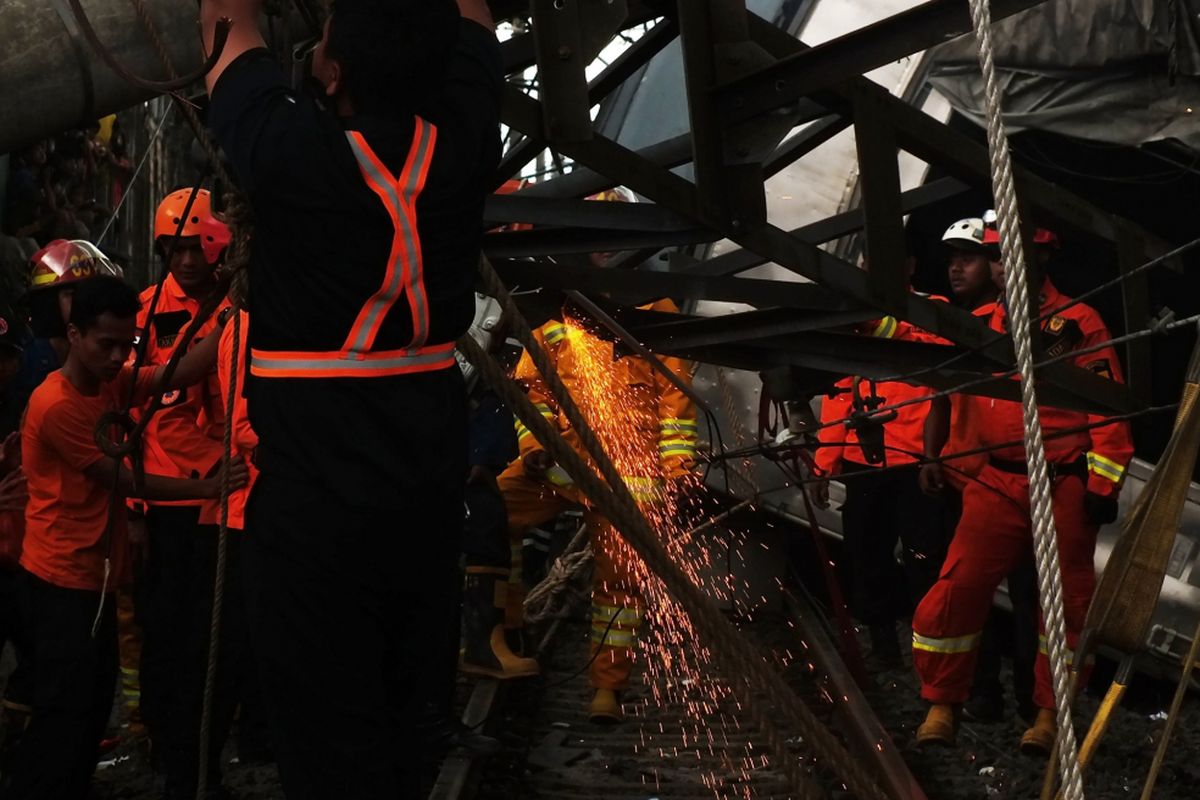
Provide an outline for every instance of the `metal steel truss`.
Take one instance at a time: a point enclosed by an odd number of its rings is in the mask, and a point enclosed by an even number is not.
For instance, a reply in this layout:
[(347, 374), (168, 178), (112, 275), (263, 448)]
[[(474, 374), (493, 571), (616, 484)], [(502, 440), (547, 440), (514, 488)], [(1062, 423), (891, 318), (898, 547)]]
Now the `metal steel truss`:
[[(813, 48), (746, 11), (745, 0), (602, 2), (598, 0), (536, 0), (506, 3), (506, 11), (532, 18), (531, 30), (505, 43), (505, 59), (511, 74), (538, 67), (538, 95), (535, 99), (512, 82), (504, 90), (502, 121), (523, 138), (510, 149), (494, 182), (498, 186), (547, 148), (574, 163), (574, 171), (489, 201), (487, 214), (491, 224), (533, 223), (534, 229), (488, 233), (484, 247), (507, 279), (520, 284), (598, 292), (631, 304), (656, 296), (742, 302), (763, 310), (732, 319), (678, 319), (672, 324), (630, 326), (658, 351), (752, 370), (787, 365), (844, 373), (895, 375), (898, 363), (921, 369), (941, 363), (954, 353), (953, 348), (876, 342), (824, 330), (889, 313), (975, 352), (948, 370), (929, 369), (919, 380), (934, 386), (1011, 367), (1011, 345), (964, 311), (908, 292), (903, 267), (903, 214), (989, 183), (987, 150), (862, 77), (862, 73), (969, 29), (966, 0), (935, 0)], [(589, 111), (677, 39), (682, 50), (691, 131), (635, 152), (593, 131)], [(862, 186), (862, 208), (785, 232), (767, 220), (763, 182), (851, 125), (854, 131)], [(1113, 241), (1123, 270), (1166, 248), (1154, 235), (1029, 172), (1018, 168), (1016, 178), (1023, 210), (1075, 234)], [(1129, 388), (1063, 363), (1041, 374), (1047, 403), (1127, 413), (1147, 397), (1149, 381), (1144, 341), (1130, 346)], [(622, 251), (615, 263), (632, 268), (664, 248), (707, 243), (727, 238), (742, 248), (704, 261), (675, 252), (666, 271), (592, 268), (581, 253)], [(621, 29), (653, 21), (652, 27), (590, 83), (584, 74), (588, 62)], [(952, 176), (902, 193), (897, 158), (902, 149)], [(868, 273), (830, 254), (818, 245), (863, 230), (872, 256)], [(652, 203), (622, 208), (579, 200), (614, 184), (627, 186)], [(1145, 281), (1131, 280), (1123, 287), (1127, 325), (1139, 328), (1146, 318)], [(813, 284), (732, 277), (766, 263), (778, 264)], [(993, 16), (1002, 17), (1036, 5), (1042, 0), (993, 0)], [(971, 390), (1000, 395), (1008, 389), (994, 386)], [(692, 180), (675, 170), (690, 164)]]

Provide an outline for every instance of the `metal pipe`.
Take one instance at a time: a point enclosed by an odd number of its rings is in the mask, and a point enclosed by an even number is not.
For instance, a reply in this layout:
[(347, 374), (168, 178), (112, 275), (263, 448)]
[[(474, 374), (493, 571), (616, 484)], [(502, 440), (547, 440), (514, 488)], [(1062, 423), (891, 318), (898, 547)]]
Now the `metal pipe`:
[[(17, 150), (67, 129), (92, 123), (98, 118), (151, 99), (156, 93), (128, 82), (111, 70), (92, 49), (75, 23), (69, 5), (62, 0), (5, 0), (0, 22), (0, 91), (0, 154)], [(167, 77), (133, 5), (127, 0), (84, 0), (80, 1), (99, 38), (123, 66), (136, 75), (159, 80)], [(195, 71), (203, 62), (196, 10), (191, 0), (143, 0), (164, 39), (177, 73), (184, 74)], [(298, 16), (293, 15), (291, 24), (302, 30)]]

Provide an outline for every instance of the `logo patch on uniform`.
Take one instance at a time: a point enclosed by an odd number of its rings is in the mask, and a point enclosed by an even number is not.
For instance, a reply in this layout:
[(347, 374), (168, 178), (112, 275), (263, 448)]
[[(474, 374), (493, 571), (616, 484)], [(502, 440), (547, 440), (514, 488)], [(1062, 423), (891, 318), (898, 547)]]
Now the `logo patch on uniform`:
[(1049, 320), (1046, 326), (1046, 331), (1052, 334), (1057, 334), (1061, 332), (1065, 326), (1067, 321), (1064, 317), (1055, 315)]
[(186, 397), (186, 392), (183, 390), (171, 390), (163, 394), (161, 399), (163, 407), (169, 407), (181, 403)]
[(1109, 360), (1104, 358), (1089, 362), (1085, 365), (1085, 369), (1093, 372), (1109, 380), (1113, 380), (1114, 378)]

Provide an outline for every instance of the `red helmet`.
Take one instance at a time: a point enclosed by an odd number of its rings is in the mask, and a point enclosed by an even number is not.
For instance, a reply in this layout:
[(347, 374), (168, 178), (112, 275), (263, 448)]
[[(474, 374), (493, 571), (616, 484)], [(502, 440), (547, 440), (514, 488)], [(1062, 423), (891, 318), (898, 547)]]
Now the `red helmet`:
[[(999, 246), (1000, 240), (997, 224), (997, 217), (994, 210), (989, 210), (984, 213), (983, 219), (986, 226), (983, 244)], [(1060, 242), (1055, 232), (1049, 229), (1040, 227), (1035, 229), (1032, 241), (1035, 245), (1056, 249), (1060, 248)]]
[(201, 247), (206, 261), (209, 265), (215, 265), (231, 242), (233, 236), (228, 226), (214, 215), (210, 215), (202, 220), (198, 227)]
[(70, 240), (60, 239), (52, 242), (34, 255), (31, 260), (31, 291), (55, 288), (96, 275), (123, 276), (122, 270), (110, 260), (93, 244), (85, 240)]
[(1060, 248), (1060, 242), (1055, 232), (1051, 230), (1043, 228), (1036, 228), (1032, 243), (1056, 249)]

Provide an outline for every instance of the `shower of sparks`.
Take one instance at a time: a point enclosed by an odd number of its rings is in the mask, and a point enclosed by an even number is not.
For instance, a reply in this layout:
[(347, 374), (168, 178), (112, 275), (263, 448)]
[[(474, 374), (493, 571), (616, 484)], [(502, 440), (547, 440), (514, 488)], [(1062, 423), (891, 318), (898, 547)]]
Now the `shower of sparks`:
[[(598, 535), (629, 584), (610, 587), (620, 597), (626, 587), (636, 587), (637, 597), (629, 596), (628, 605), (640, 605), (643, 621), (637, 658), (645, 664), (642, 678), (649, 691), (648, 704), (678, 712), (678, 724), (641, 724), (639, 752), (656, 752), (664, 759), (687, 760), (716, 759), (720, 765), (705, 772), (704, 783), (717, 798), (746, 799), (754, 797), (753, 772), (770, 767), (767, 756), (756, 751), (747, 731), (742, 733), (738, 715), (742, 707), (726, 682), (719, 678), (711, 651), (699, 641), (688, 613), (668, 594), (667, 589), (620, 535), (607, 531)], [(741, 572), (732, 559), (744, 563), (745, 534), (730, 530), (731, 542), (716, 536), (693, 535), (679, 520), (697, 520), (703, 512), (696, 492), (680, 492), (663, 480), (659, 459), (660, 416), (655, 387), (631, 380), (630, 369), (638, 363), (632, 358), (615, 359), (613, 344), (590, 333), (586, 323), (569, 317), (565, 322), (571, 355), (570, 364), (560, 364), (581, 410), (673, 560), (695, 586), (701, 586), (716, 600), (735, 604), (748, 617), (750, 596), (733, 576)], [(774, 661), (784, 669), (795, 660), (789, 650), (774, 653)], [(698, 485), (701, 479), (690, 475), (681, 481)], [(642, 488), (652, 484), (651, 497), (643, 496)], [(643, 710), (634, 708), (633, 717), (644, 718)], [(656, 374), (652, 379), (662, 387), (666, 382)]]

